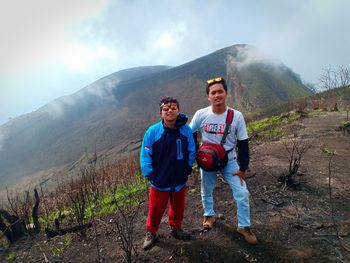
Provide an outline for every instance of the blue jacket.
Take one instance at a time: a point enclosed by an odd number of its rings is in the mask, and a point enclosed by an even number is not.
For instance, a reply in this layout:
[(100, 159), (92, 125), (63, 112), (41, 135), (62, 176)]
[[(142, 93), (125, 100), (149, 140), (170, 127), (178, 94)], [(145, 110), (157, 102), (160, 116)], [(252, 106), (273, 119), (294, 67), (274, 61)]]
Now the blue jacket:
[(184, 123), (176, 129), (166, 128), (162, 120), (148, 128), (144, 136), (141, 149), (140, 160), (142, 174), (149, 179), (151, 185), (157, 189), (163, 191), (180, 191), (187, 181), (188, 177), (192, 170), (192, 165), (195, 159), (195, 145), (191, 128)]

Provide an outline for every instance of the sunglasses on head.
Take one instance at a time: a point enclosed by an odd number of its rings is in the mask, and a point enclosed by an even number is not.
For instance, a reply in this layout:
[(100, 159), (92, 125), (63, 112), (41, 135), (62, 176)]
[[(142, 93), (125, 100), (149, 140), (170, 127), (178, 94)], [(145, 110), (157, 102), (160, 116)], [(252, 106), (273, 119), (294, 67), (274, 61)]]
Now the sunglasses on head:
[(222, 77), (218, 77), (216, 78), (210, 79), (206, 81), (208, 85), (216, 83), (222, 83), (223, 82), (223, 78)]

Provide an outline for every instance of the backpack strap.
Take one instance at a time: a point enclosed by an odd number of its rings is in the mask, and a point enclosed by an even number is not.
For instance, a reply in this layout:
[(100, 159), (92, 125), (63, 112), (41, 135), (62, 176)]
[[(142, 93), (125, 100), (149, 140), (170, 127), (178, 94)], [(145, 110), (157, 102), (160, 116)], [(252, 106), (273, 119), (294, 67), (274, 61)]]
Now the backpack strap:
[(226, 118), (226, 124), (224, 132), (222, 139), (220, 143), (222, 145), (224, 145), (226, 141), (226, 139), (230, 125), (232, 124), (234, 115), (234, 111), (232, 109), (228, 109), (227, 115)]

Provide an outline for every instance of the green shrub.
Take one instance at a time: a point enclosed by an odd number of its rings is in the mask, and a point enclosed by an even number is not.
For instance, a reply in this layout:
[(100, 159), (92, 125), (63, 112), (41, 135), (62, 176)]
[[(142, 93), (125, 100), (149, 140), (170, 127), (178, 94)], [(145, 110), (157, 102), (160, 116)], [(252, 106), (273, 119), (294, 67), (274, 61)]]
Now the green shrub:
[(298, 113), (288, 113), (286, 114), (282, 114), (279, 116), (275, 115), (271, 117), (262, 119), (254, 122), (248, 123), (247, 128), (248, 133), (250, 138), (256, 138), (258, 141), (263, 140), (271, 140), (276, 139), (282, 137), (286, 135), (286, 131), (283, 128), (279, 127), (297, 120), (301, 118), (301, 115)]

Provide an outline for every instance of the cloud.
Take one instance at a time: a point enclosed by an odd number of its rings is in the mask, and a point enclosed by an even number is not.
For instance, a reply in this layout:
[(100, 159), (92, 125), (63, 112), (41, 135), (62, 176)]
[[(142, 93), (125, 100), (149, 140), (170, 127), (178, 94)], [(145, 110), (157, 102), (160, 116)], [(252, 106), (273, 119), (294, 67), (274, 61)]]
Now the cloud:
[(234, 49), (233, 52), (236, 55), (229, 55), (225, 61), (227, 70), (227, 72), (234, 72), (237, 70), (239, 71), (251, 65), (251, 64), (260, 63), (268, 64), (274, 66), (274, 70), (278, 71), (283, 65), (283, 63), (274, 58), (267, 55), (262, 52), (258, 49), (252, 46), (246, 45), (245, 46), (231, 47)]
[(58, 98), (41, 108), (41, 111), (46, 112), (51, 117), (56, 119), (61, 117), (64, 113), (65, 109), (69, 106), (74, 106), (88, 99), (87, 95), (91, 95), (97, 98), (92, 99), (92, 101), (97, 102), (97, 101), (110, 102), (116, 103), (116, 101), (113, 94), (113, 90), (120, 81), (119, 79), (106, 77), (106, 78), (98, 80), (98, 81), (91, 84), (71, 95)]
[(101, 80), (100, 80), (96, 83), (89, 85), (86, 89), (88, 93), (93, 95), (101, 99), (108, 101), (114, 101), (113, 90), (121, 80), (114, 78), (106, 78)]
[(268, 5), (267, 8), (271, 8), (271, 12), (279, 16), (284, 16), (278, 23), (263, 31), (256, 42), (258, 47), (267, 53), (276, 57), (281, 60), (295, 71), (301, 74), (305, 80), (316, 82), (321, 71), (322, 67), (331, 64), (335, 65), (340, 64), (350, 67), (350, 60), (349, 56), (343, 56), (346, 52), (346, 47), (350, 46), (350, 39), (346, 33), (350, 25), (350, 20), (344, 18), (350, 8), (350, 2), (345, 0), (340, 0), (336, 2), (329, 0), (320, 1), (314, 0), (308, 1), (292, 1), (287, 4), (282, 1), (273, 5)]
[(72, 71), (89, 72), (89, 71), (93, 65), (100, 64), (104, 60), (108, 60), (112, 57), (116, 57), (116, 53), (110, 48), (101, 44), (99, 44), (92, 46), (86, 45), (79, 43), (66, 43), (61, 50), (57, 52), (55, 56), (57, 60), (65, 65), (68, 69)]
[(28, 70), (34, 64), (40, 64), (55, 58), (55, 51), (60, 52), (67, 48), (67, 43), (70, 43), (69, 37), (69, 29), (80, 23), (84, 19), (96, 15), (107, 6), (107, 0), (78, 0), (70, 1), (66, 0), (58, 1), (48, 1), (42, 0), (24, 1), (14, 0), (2, 3), (0, 11), (0, 32), (2, 32), (2, 40), (0, 52), (1, 61), (0, 64), (0, 72), (5, 72), (9, 73)]
[[(350, 4), (349, 0), (311, 0), (279, 1), (275, 0), (257, 1), (220, 0), (214, 1), (172, 1), (77, 0), (48, 1), (44, 0), (22, 1), (16, 0), (3, 2), (0, 12), (0, 29), (2, 33), (0, 69), (1, 106), (0, 123), (11, 117), (33, 110), (61, 96), (70, 94), (109, 74), (127, 68), (152, 65), (164, 65), (177, 66), (233, 44), (248, 44), (256, 47), (269, 57), (274, 57), (302, 76), (305, 81), (316, 82), (323, 67), (331, 64), (350, 67), (350, 57), (346, 55), (350, 44), (350, 38), (347, 33), (350, 26), (350, 20), (346, 19)], [(260, 59), (259, 54), (248, 54), (246, 61)]]
[(6, 136), (5, 135), (5, 131), (4, 133), (3, 128), (2, 130), (0, 126), (0, 153), (3, 149), (4, 141)]
[(44, 112), (46, 112), (50, 116), (55, 119), (60, 118), (63, 114), (65, 105), (67, 104), (71, 104), (67, 101), (68, 102), (65, 102), (61, 99), (56, 99), (43, 107), (41, 110)]
[(244, 46), (242, 47), (238, 47), (237, 60), (237, 65), (240, 69), (241, 68), (248, 66), (253, 63), (267, 63), (276, 65), (280, 65), (282, 63), (272, 57), (269, 57), (262, 52), (256, 48), (249, 46)]

